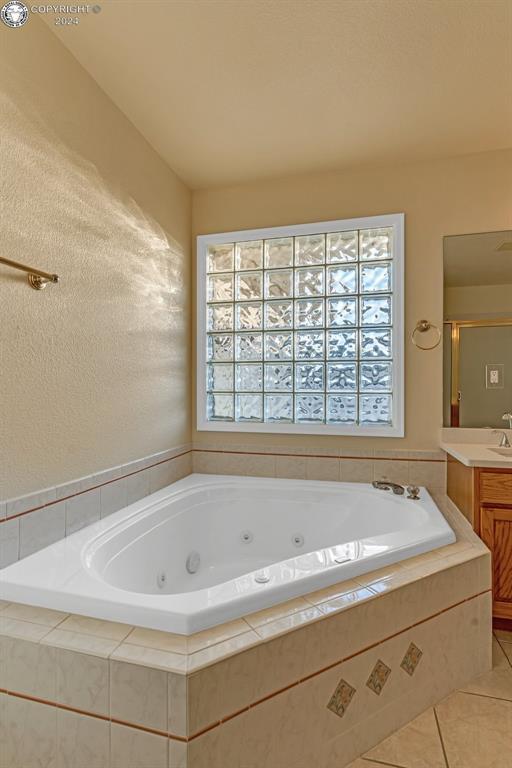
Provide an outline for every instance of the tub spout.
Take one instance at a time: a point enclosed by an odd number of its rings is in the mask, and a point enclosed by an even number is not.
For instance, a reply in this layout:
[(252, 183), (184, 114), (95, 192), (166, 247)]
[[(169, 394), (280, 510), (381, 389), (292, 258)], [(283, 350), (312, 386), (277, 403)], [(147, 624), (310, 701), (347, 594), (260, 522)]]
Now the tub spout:
[(392, 490), (394, 494), (399, 495), (404, 495), (404, 487), (396, 483), (387, 481), (374, 481), (372, 484), (374, 488), (382, 490)]

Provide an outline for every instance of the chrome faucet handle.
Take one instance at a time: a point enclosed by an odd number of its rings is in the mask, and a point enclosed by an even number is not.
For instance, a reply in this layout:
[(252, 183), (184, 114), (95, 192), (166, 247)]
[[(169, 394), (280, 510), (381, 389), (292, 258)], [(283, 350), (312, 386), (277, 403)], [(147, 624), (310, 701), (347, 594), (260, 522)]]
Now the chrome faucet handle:
[(420, 491), (419, 487), (415, 486), (407, 486), (407, 494), (408, 492), (407, 498), (413, 500), (419, 500), (420, 496), (419, 495)]
[(381, 481), (373, 481), (373, 487), (380, 490), (391, 490), (396, 495), (404, 495), (404, 488), (400, 484), (389, 481), (383, 480)]
[(511, 429), (512, 431), (512, 412), (508, 411), (510, 412), (505, 412), (502, 417), (503, 422), (504, 421), (508, 421), (509, 423), (509, 429)]
[(499, 447), (508, 448), (512, 447), (510, 443), (509, 439), (505, 431), (501, 430), (495, 430), (497, 429), (493, 430), (493, 434), (497, 434), (501, 435), (500, 444), (499, 442)]

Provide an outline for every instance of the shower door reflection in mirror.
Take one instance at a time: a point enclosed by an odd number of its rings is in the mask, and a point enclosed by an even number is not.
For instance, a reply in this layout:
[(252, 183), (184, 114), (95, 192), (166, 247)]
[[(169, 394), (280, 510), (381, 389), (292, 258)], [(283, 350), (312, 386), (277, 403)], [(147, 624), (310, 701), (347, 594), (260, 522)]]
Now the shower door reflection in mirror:
[(512, 412), (512, 231), (497, 232), (445, 237), (444, 245), (444, 426), (508, 428), (509, 424), (503, 415)]

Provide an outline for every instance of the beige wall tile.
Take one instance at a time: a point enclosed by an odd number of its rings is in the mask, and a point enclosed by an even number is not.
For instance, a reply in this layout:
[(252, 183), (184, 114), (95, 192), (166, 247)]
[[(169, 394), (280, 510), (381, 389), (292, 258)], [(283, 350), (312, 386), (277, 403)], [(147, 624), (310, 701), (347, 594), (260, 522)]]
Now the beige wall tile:
[(278, 478), (301, 479), (306, 479), (306, 458), (299, 456), (275, 456), (275, 474)]
[(446, 488), (446, 462), (437, 462), (411, 461), (409, 464), (409, 482), (414, 485), (426, 487), (430, 491), (444, 491)]
[(173, 466), (176, 460), (170, 460), (163, 463), (148, 468), (150, 493), (152, 493), (169, 485), (175, 480), (175, 472)]
[(1, 677), (0, 686), (10, 691), (53, 701), (55, 700), (55, 649), (33, 642), (12, 638), (1, 638), (2, 653), (4, 662)]
[(366, 588), (362, 587), (355, 590), (318, 604), (318, 608), (323, 614), (327, 615), (348, 609), (367, 600), (374, 598), (374, 593)]
[(136, 665), (166, 672), (186, 673), (188, 657), (185, 655), (153, 648), (130, 644), (126, 642), (122, 642), (111, 655), (111, 660), (124, 661)]
[(56, 768), (57, 742), (57, 711), (55, 707), (11, 696), (4, 696), (5, 711), (2, 718), (5, 725), (5, 747), (2, 758), (2, 767), (11, 768)]
[(0, 569), (6, 567), (19, 559), (19, 538), (20, 518), (17, 518), (5, 521), (0, 525)]
[(171, 739), (169, 739), (169, 768), (187, 768), (188, 764), (188, 745), (185, 743)]
[(90, 717), (61, 709), (57, 709), (57, 757), (56, 764), (57, 768), (108, 768), (110, 756), (110, 723), (101, 719)]
[(117, 646), (118, 641), (92, 635), (82, 634), (74, 632), (64, 631), (57, 628), (51, 632), (42, 639), (41, 643), (44, 644), (103, 658), (108, 658)]
[(322, 612), (316, 607), (308, 604), (307, 608), (303, 609), (269, 622), (262, 624), (255, 630), (259, 636), (265, 640), (269, 640), (292, 631), (302, 626), (318, 619), (322, 618)]
[(126, 722), (144, 726), (158, 730), (167, 731), (168, 723), (168, 686), (167, 673), (158, 670), (111, 660), (110, 665), (110, 711), (112, 717)]
[(243, 714), (191, 741), (188, 746), (188, 768), (231, 768), (235, 766), (249, 766), (245, 759), (241, 762), (242, 756), (246, 755), (243, 742), (245, 735), (244, 727), (246, 715)]
[(149, 470), (143, 470), (127, 476), (125, 480), (126, 484), (127, 500), (128, 505), (133, 503), (150, 494), (150, 479)]
[(198, 651), (190, 655), (187, 662), (187, 672), (192, 673), (218, 661), (237, 654), (241, 651), (260, 644), (261, 640), (254, 630), (249, 631)]
[(225, 464), (222, 454), (209, 451), (203, 451), (195, 450), (193, 454), (193, 471), (197, 473), (208, 474), (225, 474)]
[(337, 458), (319, 457), (307, 457), (306, 462), (306, 478), (313, 480), (338, 481), (340, 478), (340, 463)]
[(190, 635), (187, 639), (187, 645), (188, 653), (192, 653), (240, 635), (250, 630), (250, 627), (244, 619), (237, 619), (203, 631)]
[(261, 644), (256, 650), (257, 670), (257, 680), (254, 699), (259, 700), (294, 683), (302, 677), (306, 667), (305, 658), (307, 651), (307, 636), (303, 630), (298, 630)]
[(324, 602), (327, 600), (335, 598), (359, 588), (361, 585), (359, 579), (350, 579), (316, 591), (305, 595), (305, 600), (314, 605)]
[(208, 451), (194, 451), (193, 464), (194, 472), (210, 474), (229, 474), (247, 476), (262, 476), (275, 477), (275, 457), (272, 455), (262, 455), (247, 453), (228, 453)]
[(111, 727), (111, 757), (110, 768), (168, 768), (168, 738), (113, 723)]
[(186, 636), (155, 630), (137, 627), (132, 630), (125, 640), (125, 643), (158, 650), (181, 654), (187, 654), (188, 640)]
[(12, 637), (29, 640), (37, 642), (50, 632), (51, 628), (45, 625), (37, 624), (30, 622), (22, 621), (5, 616), (5, 612), (3, 610), (0, 619), (0, 633), (7, 637)]
[(250, 614), (245, 617), (246, 622), (252, 627), (255, 628), (265, 625), (278, 619), (308, 608), (311, 606), (306, 599), (299, 597), (257, 612)]
[[(313, 758), (304, 756), (305, 739), (304, 734), (308, 718), (316, 720), (317, 714), (306, 700), (298, 694), (298, 686), (272, 698), (249, 710), (243, 717), (243, 732), (240, 749), (239, 764), (251, 768), (273, 768), (273, 766), (324, 766), (320, 759), (317, 748)], [(223, 725), (220, 725), (217, 741), (221, 743)]]
[(193, 460), (191, 451), (188, 451), (187, 453), (174, 459), (171, 463), (172, 475), (172, 483), (187, 476), (193, 472)]
[(70, 615), (59, 627), (58, 629), (83, 634), (87, 634), (119, 641), (123, 640), (131, 631), (133, 627), (129, 625), (76, 615)]
[(56, 700), (59, 704), (63, 704), (89, 712), (106, 716), (109, 714), (109, 677), (108, 660), (85, 654), (62, 649), (55, 649), (56, 671)]
[(19, 603), (12, 603), (2, 612), (4, 616), (53, 628), (62, 622), (68, 615), (67, 613), (34, 606), (27, 605)]
[(121, 509), (127, 505), (127, 492), (125, 479), (122, 478), (102, 486), (100, 489), (100, 511), (101, 519)]
[(243, 454), (225, 454), (226, 468), (227, 473), (236, 475), (251, 476), (272, 477), (276, 476), (275, 463), (275, 457), (271, 455)]
[(409, 461), (381, 460), (375, 460), (373, 466), (373, 481), (386, 480), (406, 485), (409, 483)]
[(255, 648), (208, 667), (191, 675), (188, 679), (188, 729), (191, 736), (211, 724), (247, 706), (256, 698), (257, 683), (260, 670), (258, 649)]
[(66, 502), (63, 501), (20, 517), (20, 557), (25, 557), (65, 537), (65, 512)]
[(66, 500), (66, 536), (70, 535), (75, 532), (99, 520), (100, 518), (100, 489), (96, 488)]
[(168, 729), (170, 734), (185, 737), (188, 733), (187, 690), (188, 684), (186, 676), (169, 673), (168, 676)]
[(373, 462), (369, 459), (358, 459), (342, 458), (340, 461), (340, 480), (344, 482), (360, 482), (367, 483), (373, 481)]

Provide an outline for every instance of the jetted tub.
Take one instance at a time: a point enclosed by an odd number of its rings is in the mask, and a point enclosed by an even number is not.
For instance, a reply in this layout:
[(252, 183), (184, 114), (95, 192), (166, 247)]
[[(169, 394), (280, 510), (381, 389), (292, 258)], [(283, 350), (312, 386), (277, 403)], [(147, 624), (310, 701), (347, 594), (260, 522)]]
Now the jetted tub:
[(454, 534), (426, 490), (422, 488), (417, 502), (364, 484), (203, 475), (193, 474), (50, 546), (0, 571), (0, 598), (115, 621), (182, 634), (190, 634), (456, 541)]

